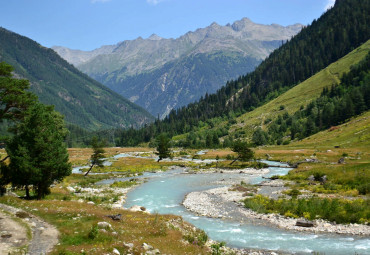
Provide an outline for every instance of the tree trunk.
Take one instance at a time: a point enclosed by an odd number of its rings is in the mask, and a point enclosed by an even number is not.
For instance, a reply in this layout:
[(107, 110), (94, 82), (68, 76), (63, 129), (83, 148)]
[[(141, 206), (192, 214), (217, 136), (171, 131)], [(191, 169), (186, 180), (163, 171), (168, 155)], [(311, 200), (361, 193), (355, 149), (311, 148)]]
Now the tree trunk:
[(3, 159), (0, 161), (0, 162), (4, 162), (8, 157), (9, 159), (9, 155), (7, 156)]
[(92, 169), (94, 165), (93, 163), (90, 168), (85, 174), (84, 176), (87, 176)]
[(240, 158), (238, 156), (237, 158), (233, 160), (230, 164), (231, 165)]
[(30, 197), (29, 188), (27, 184), (25, 187), (26, 195), (26, 199), (30, 199)]
[(37, 187), (38, 187), (37, 190), (37, 200), (41, 200), (41, 199), (43, 195), (42, 185), (40, 182)]

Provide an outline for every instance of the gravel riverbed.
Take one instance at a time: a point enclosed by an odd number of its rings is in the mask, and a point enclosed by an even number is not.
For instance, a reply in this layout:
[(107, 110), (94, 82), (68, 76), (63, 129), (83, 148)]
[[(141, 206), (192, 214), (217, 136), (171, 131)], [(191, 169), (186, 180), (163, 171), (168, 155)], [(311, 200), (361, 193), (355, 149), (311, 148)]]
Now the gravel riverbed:
[(187, 209), (199, 215), (215, 218), (229, 218), (239, 222), (254, 222), (258, 224), (263, 224), (289, 230), (319, 233), (332, 233), (349, 235), (370, 236), (370, 226), (359, 224), (350, 224), (346, 225), (342, 224), (334, 224), (324, 220), (315, 220), (316, 226), (312, 227), (302, 227), (296, 226), (297, 219), (285, 217), (277, 214), (260, 214), (243, 207), (241, 200), (246, 198), (242, 196), (243, 192), (235, 191), (230, 191), (228, 187), (221, 187), (199, 192), (191, 192), (184, 199), (183, 204)]

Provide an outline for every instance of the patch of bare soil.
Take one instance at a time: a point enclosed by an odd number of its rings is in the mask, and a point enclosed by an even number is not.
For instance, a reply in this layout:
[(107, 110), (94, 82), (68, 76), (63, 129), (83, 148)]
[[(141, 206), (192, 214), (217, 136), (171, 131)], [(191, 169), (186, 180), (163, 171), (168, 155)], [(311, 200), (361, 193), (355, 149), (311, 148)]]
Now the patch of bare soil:
[[(0, 238), (0, 255), (8, 255), (10, 250), (28, 245), (28, 250), (27, 254), (33, 255), (48, 254), (58, 242), (58, 232), (55, 227), (37, 217), (17, 208), (2, 204), (0, 204), (0, 209), (8, 213), (13, 216), (2, 213), (0, 215), (1, 218), (5, 218), (0, 220), (0, 230), (10, 234)], [(32, 229), (32, 239), (27, 241), (27, 229), (18, 222), (11, 219), (13, 217), (17, 217), (27, 224)]]

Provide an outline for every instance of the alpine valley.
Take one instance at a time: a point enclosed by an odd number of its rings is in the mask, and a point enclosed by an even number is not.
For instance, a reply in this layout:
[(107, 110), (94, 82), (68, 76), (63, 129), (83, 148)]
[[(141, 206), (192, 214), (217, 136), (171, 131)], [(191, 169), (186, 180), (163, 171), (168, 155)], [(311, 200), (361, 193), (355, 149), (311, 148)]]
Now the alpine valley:
[(229, 80), (250, 72), (275, 49), (302, 29), (302, 25), (298, 24), (285, 27), (276, 24), (268, 25), (257, 24), (245, 18), (230, 24), (223, 26), (213, 23), (209, 26), (186, 34), (176, 39), (164, 39), (154, 34), (146, 39), (140, 37), (135, 40), (121, 42), (115, 45), (102, 46), (101, 48), (91, 51), (72, 50), (64, 47), (52, 47), (58, 54), (85, 73), (135, 103), (143, 107), (153, 115), (163, 118), (173, 109), (177, 109), (188, 104), (196, 101), (207, 94), (214, 93)]
[[(370, 254), (370, 0), (336, 0), (334, 5), (306, 26), (257, 25), (246, 18), (224, 27), (216, 24), (186, 34), (176, 39), (163, 39), (156, 35), (103, 47), (87, 52), (59, 47), (48, 49), (29, 39), (0, 28), (0, 121), (13, 122), (7, 133), (0, 129), (1, 143), (6, 148), (0, 150), (0, 254), (32, 254), (73, 255), (170, 254), (255, 255), (320, 254), (333, 255)], [(50, 107), (37, 102), (26, 79), (42, 103), (53, 104), (64, 116), (71, 134), (68, 138), (62, 116)], [(115, 1), (78, 1), (105, 8)], [(161, 8), (161, 1), (153, 0), (150, 8)], [(301, 7), (309, 1), (296, 1)], [(226, 1), (230, 5), (239, 1)], [(121, 1), (135, 3), (140, 1)]]
[(31, 84), (31, 91), (37, 95), (42, 103), (54, 105), (56, 110), (62, 113), (70, 128), (79, 127), (88, 130), (98, 130), (112, 128), (140, 127), (146, 123), (153, 121), (153, 117), (143, 109), (84, 74), (68, 63), (51, 49), (42, 46), (36, 42), (26, 37), (17, 34), (0, 27), (0, 62), (4, 61), (13, 66), (16, 77), (29, 80)]

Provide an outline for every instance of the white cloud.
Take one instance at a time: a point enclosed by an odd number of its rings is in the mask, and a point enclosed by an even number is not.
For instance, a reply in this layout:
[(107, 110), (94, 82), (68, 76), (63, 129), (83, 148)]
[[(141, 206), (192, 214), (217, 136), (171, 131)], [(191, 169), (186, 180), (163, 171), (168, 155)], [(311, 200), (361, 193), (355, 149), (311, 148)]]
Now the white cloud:
[(327, 0), (327, 3), (325, 7), (325, 10), (327, 10), (334, 6), (336, 0)]
[(147, 2), (148, 3), (152, 5), (156, 5), (160, 3), (161, 2), (166, 1), (164, 0), (146, 0)]
[(99, 3), (97, 2), (104, 3), (109, 1), (111, 0), (91, 0), (91, 3)]

